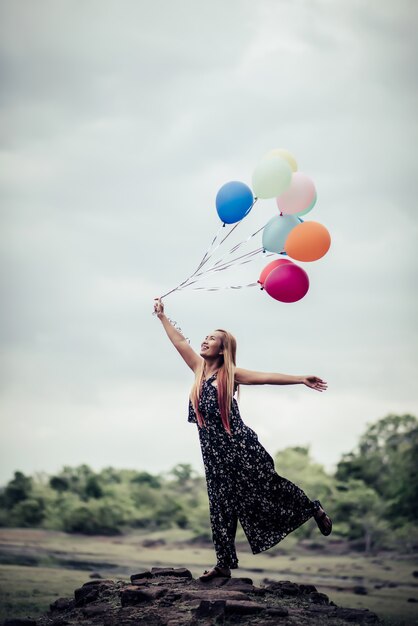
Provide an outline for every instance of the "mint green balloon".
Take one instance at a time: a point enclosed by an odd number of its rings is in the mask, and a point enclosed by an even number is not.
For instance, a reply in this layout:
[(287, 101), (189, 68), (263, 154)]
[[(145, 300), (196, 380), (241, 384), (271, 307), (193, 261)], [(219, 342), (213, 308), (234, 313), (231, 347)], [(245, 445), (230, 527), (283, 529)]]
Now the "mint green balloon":
[(283, 193), (290, 185), (292, 176), (292, 170), (287, 160), (277, 156), (270, 156), (262, 159), (256, 167), (253, 173), (252, 181), (254, 196), (258, 198), (264, 199), (276, 197)]
[(317, 194), (315, 190), (315, 195), (312, 202), (311, 203), (306, 209), (295, 214), (295, 215), (300, 216), (306, 215), (308, 213), (312, 210), (316, 203), (317, 199)]
[(280, 253), (284, 250), (286, 240), (291, 230), (295, 227), (300, 224), (300, 222), (296, 215), (276, 215), (267, 223), (263, 231), (262, 244), (264, 249), (271, 252)]

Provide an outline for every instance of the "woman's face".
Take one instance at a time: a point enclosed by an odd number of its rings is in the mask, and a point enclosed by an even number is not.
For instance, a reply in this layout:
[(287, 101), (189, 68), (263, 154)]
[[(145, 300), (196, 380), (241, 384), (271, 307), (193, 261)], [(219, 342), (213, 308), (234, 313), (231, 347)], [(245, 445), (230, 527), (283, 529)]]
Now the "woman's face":
[(206, 336), (201, 345), (201, 349), (200, 354), (203, 358), (215, 358), (223, 353), (222, 340), (222, 335), (218, 331), (214, 331)]

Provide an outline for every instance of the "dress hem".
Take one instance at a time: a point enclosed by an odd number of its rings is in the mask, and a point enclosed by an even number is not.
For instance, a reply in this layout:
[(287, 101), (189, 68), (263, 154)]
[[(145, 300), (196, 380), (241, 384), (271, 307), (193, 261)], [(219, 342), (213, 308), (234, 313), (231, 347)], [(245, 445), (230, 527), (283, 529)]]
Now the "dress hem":
[(259, 548), (254, 548), (249, 541), (250, 547), (252, 551), (252, 554), (258, 554), (262, 552), (266, 551), (270, 549), (279, 543), (290, 534), (298, 528), (304, 524), (311, 518), (314, 516), (314, 512), (304, 519), (297, 525), (285, 532), (281, 532), (280, 534), (276, 535), (277, 538), (272, 541), (267, 547)]

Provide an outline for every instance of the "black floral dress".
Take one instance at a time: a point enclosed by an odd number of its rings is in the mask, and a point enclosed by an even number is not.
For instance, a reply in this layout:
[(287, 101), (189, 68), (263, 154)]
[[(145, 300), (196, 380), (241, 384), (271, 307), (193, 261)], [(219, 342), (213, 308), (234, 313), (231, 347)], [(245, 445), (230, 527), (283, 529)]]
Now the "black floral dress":
[(218, 403), (217, 388), (212, 384), (216, 378), (216, 374), (203, 381), (199, 409), (206, 423), (201, 429), (197, 423), (196, 414), (190, 401), (188, 421), (197, 424), (206, 477), (213, 542), (217, 557), (217, 565), (234, 569), (239, 566), (235, 548), (235, 539), (238, 519), (243, 529), (253, 554), (267, 550), (279, 542), (288, 534), (311, 518), (319, 506), (318, 501), (311, 501), (299, 487), (276, 473), (273, 459), (258, 440), (257, 434), (242, 421), (236, 399), (232, 403), (232, 409), (229, 417), (232, 436), (227, 433), (222, 423)]

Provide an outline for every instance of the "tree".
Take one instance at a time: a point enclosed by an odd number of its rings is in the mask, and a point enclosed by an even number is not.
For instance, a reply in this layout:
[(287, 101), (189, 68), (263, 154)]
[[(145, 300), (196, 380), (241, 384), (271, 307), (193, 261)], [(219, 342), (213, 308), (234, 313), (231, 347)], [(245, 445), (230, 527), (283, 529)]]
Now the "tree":
[(309, 447), (290, 447), (276, 453), (274, 461), (277, 473), (287, 479), (301, 487), (311, 499), (325, 499), (332, 493), (333, 487), (333, 478), (325, 470), (323, 466), (313, 461), (310, 455)]
[[(290, 447), (276, 453), (274, 461), (276, 470), (278, 474), (296, 484), (305, 491), (306, 495), (312, 500), (318, 499), (322, 501), (328, 512), (331, 503), (334, 490), (334, 481), (333, 477), (327, 474), (323, 466), (313, 461), (310, 455), (309, 447), (300, 447)], [(317, 532), (316, 522), (303, 525), (295, 531), (294, 538), (297, 539), (310, 537)]]
[(338, 494), (333, 504), (333, 512), (335, 520), (334, 532), (352, 540), (362, 539), (364, 551), (368, 553), (389, 535), (389, 525), (383, 518), (385, 507), (384, 502), (373, 488), (369, 487), (361, 480), (350, 478), (348, 482), (336, 485)]
[(157, 489), (161, 487), (161, 480), (157, 477), (146, 471), (140, 471), (135, 474), (135, 476), (130, 479), (130, 483), (136, 483), (142, 485), (147, 485), (153, 488)]
[(171, 475), (175, 478), (176, 484), (181, 490), (187, 490), (196, 477), (196, 473), (192, 466), (189, 464), (180, 463), (175, 466), (172, 469), (168, 474)]
[(374, 424), (370, 425), (360, 439), (357, 449), (343, 456), (337, 467), (336, 478), (341, 481), (347, 481), (351, 479), (362, 480), (368, 486), (374, 489), (384, 500), (387, 504), (387, 514), (394, 520), (402, 518), (412, 521), (418, 519), (418, 467), (416, 462), (418, 451), (418, 423), (416, 417), (409, 415), (396, 415), (390, 414)]
[(87, 501), (91, 498), (97, 499), (103, 497), (104, 493), (101, 484), (100, 478), (87, 464), (83, 464), (75, 468), (65, 466), (61, 472), (57, 475), (52, 477), (49, 482), (51, 488), (61, 493), (65, 491), (70, 491), (78, 495), (83, 501)]
[(4, 492), (3, 497), (4, 504), (8, 509), (12, 509), (16, 504), (25, 500), (29, 497), (33, 488), (32, 478), (25, 476), (21, 471), (16, 471), (13, 478), (7, 485)]
[(45, 505), (42, 499), (27, 498), (29, 499), (18, 502), (13, 508), (10, 513), (10, 524), (14, 526), (23, 527), (30, 527), (39, 526), (45, 518)]

